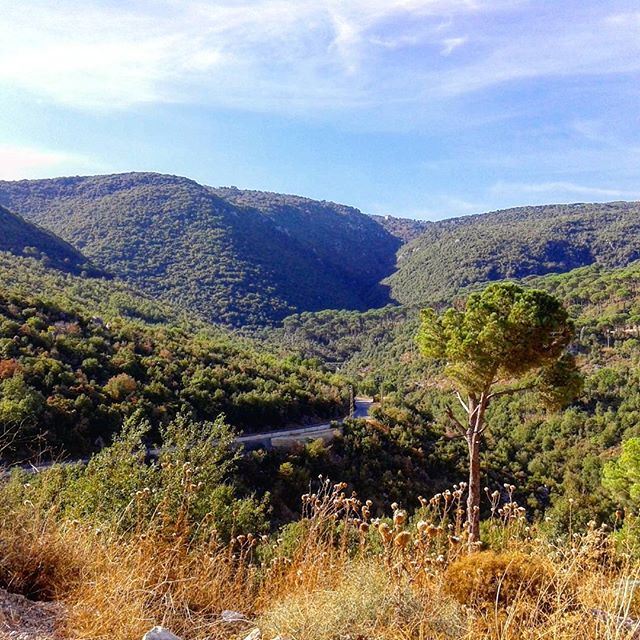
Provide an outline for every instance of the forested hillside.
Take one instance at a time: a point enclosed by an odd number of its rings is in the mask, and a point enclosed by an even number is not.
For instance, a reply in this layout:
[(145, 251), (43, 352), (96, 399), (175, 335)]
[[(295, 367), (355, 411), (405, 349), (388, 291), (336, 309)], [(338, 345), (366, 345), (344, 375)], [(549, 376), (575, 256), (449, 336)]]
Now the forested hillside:
[(391, 273), (400, 241), (359, 211), (347, 207), (272, 194), (210, 189), (185, 178), (155, 174), (134, 174), (0, 183), (0, 202), (66, 239), (102, 267), (157, 297), (165, 298), (214, 322), (233, 326), (269, 324), (297, 311), (336, 308), (365, 309), (388, 301), (379, 280)]
[[(551, 292), (563, 302), (576, 324), (576, 334), (572, 349), (585, 376), (585, 389), (576, 401), (558, 413), (542, 408), (534, 395), (502, 399), (490, 410), (487, 451), (482, 463), (490, 483), (512, 482), (517, 488), (517, 499), (535, 510), (555, 514), (558, 526), (565, 526), (569, 518), (608, 517), (613, 505), (601, 486), (601, 474), (604, 463), (616, 455), (623, 441), (640, 435), (640, 400), (638, 375), (640, 336), (640, 260), (623, 267), (611, 268), (596, 264), (563, 273), (525, 278), (523, 284)], [(344, 432), (352, 447), (362, 446), (377, 452), (358, 464), (370, 466), (370, 471), (357, 474), (357, 482), (369, 487), (371, 476), (390, 499), (439, 490), (463, 476), (465, 453), (459, 441), (447, 438), (448, 427), (443, 408), (450, 395), (441, 379), (439, 363), (426, 361), (419, 353), (415, 340), (419, 322), (419, 308), (404, 306), (358, 313), (329, 311), (296, 315), (286, 320), (282, 329), (275, 330), (275, 339), (306, 354), (337, 362), (341, 373), (358, 381), (360, 390), (383, 396), (382, 407), (376, 412), (380, 428), (365, 435), (356, 430)], [(460, 296), (435, 302), (437, 308), (458, 304), (479, 285), (460, 291)], [(390, 452), (405, 442), (403, 458), (406, 469), (400, 471)], [(410, 452), (422, 451), (422, 460), (434, 474), (420, 478), (420, 465)]]
[(403, 243), (407, 243), (419, 237), (433, 222), (405, 218), (401, 218), (389, 215), (370, 215), (376, 222), (390, 233), (401, 240)]
[[(420, 306), (404, 305), (362, 312), (328, 310), (320, 312), (293, 315), (285, 319), (282, 328), (266, 331), (267, 338), (296, 349), (309, 356), (332, 362), (353, 375), (361, 375), (363, 379), (385, 378), (391, 381), (396, 370), (406, 368), (409, 362), (421, 362), (414, 340), (417, 329)], [(528, 286), (547, 290), (561, 299), (576, 323), (578, 341), (584, 349), (590, 345), (611, 346), (617, 342), (630, 344), (627, 349), (635, 346), (635, 339), (640, 339), (640, 261), (635, 261), (624, 267), (612, 268), (599, 264), (578, 268), (566, 273), (527, 277), (521, 281)], [(439, 309), (463, 299), (471, 292), (481, 288), (481, 283), (464, 288), (448, 298), (439, 296), (421, 306), (433, 306)]]
[(95, 274), (96, 270), (83, 255), (69, 244), (51, 233), (25, 220), (0, 205), (0, 251), (7, 251), (19, 256), (31, 256), (39, 259), (48, 266), (72, 273), (78, 273), (84, 271)]
[(106, 442), (119, 430), (124, 419), (135, 412), (147, 418), (157, 428), (185, 409), (199, 419), (213, 420), (225, 413), (229, 424), (239, 429), (265, 430), (295, 422), (344, 415), (346, 388), (337, 377), (322, 373), (310, 363), (293, 356), (285, 359), (221, 329), (179, 321), (180, 314), (112, 281), (84, 279), (45, 270), (39, 262), (0, 253), (0, 422), (3, 448), (9, 440), (8, 456), (63, 452), (82, 455)]
[(385, 281), (392, 289), (393, 297), (404, 304), (419, 304), (439, 298), (446, 299), (467, 285), (505, 278), (517, 278), (554, 272), (565, 272), (578, 267), (596, 263), (612, 266), (622, 266), (640, 257), (640, 203), (626, 202), (613, 202), (602, 204), (582, 204), (523, 207), (479, 215), (441, 221), (427, 226), (422, 235), (402, 248), (398, 258), (398, 270)]
[(412, 305), (448, 300), (469, 285), (500, 279), (565, 272), (586, 265), (622, 266), (640, 257), (640, 204), (623, 202), (525, 207), (435, 222), (416, 221), (388, 216), (368, 216), (349, 206), (276, 193), (204, 186), (186, 178), (150, 173), (9, 182), (0, 182), (0, 203), (65, 239), (103, 269), (138, 286), (156, 298), (168, 300), (216, 324), (253, 328), (277, 324), (290, 315), (327, 309), (366, 310), (394, 302)]
[(211, 190), (227, 201), (239, 206), (258, 210), (267, 217), (293, 242), (297, 243), (321, 261), (329, 273), (341, 274), (353, 288), (355, 293), (371, 307), (388, 301), (385, 288), (379, 286), (379, 282), (394, 270), (396, 261), (395, 255), (402, 242), (391, 229), (386, 229), (370, 216), (363, 215), (355, 208), (324, 201), (320, 202), (298, 196), (230, 188), (219, 188)]

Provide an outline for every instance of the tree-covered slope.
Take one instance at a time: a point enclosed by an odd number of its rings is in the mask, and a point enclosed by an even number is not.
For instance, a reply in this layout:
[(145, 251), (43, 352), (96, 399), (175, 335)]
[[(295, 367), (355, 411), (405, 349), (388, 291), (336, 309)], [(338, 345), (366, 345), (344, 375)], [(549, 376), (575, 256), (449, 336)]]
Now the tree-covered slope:
[(128, 416), (137, 411), (156, 427), (185, 410), (204, 420), (212, 420), (224, 412), (230, 425), (244, 430), (266, 430), (289, 424), (340, 416), (346, 411), (346, 388), (336, 376), (322, 372), (314, 364), (291, 355), (285, 357), (222, 329), (198, 323), (181, 323), (179, 313), (153, 301), (115, 281), (91, 280), (44, 269), (39, 262), (0, 252), (0, 446), (10, 441), (12, 455), (28, 455), (48, 448), (78, 455), (91, 451), (99, 438), (106, 442)]
[[(603, 464), (618, 454), (621, 442), (640, 436), (640, 259), (624, 267), (610, 268), (598, 263), (563, 273), (523, 278), (524, 285), (549, 291), (565, 305), (576, 325), (576, 335), (571, 347), (584, 375), (584, 390), (576, 401), (560, 411), (549, 411), (534, 393), (503, 398), (491, 409), (482, 466), (487, 485), (501, 487), (505, 480), (516, 487), (517, 502), (526, 503), (531, 510), (551, 516), (550, 525), (562, 527), (572, 522), (611, 517), (615, 507), (600, 485)], [(427, 470), (436, 469), (428, 484), (412, 471), (375, 471), (376, 482), (384, 487), (386, 479), (404, 495), (416, 495), (448, 486), (463, 476), (466, 454), (458, 439), (449, 440), (445, 406), (458, 404), (442, 377), (442, 363), (425, 360), (419, 353), (415, 339), (419, 323), (419, 307), (402, 306), (364, 312), (329, 311), (301, 314), (286, 319), (282, 328), (273, 330), (273, 339), (306, 354), (341, 363), (340, 373), (354, 379), (360, 391), (382, 395), (381, 406), (373, 411), (382, 432), (422, 452), (429, 460)], [(434, 303), (439, 309), (460, 305), (461, 299), (484, 285), (480, 284), (461, 291), (460, 295)], [(376, 451), (375, 463), (384, 467), (394, 464), (384, 448)], [(366, 431), (363, 442), (369, 447), (375, 430)], [(427, 426), (419, 443), (414, 440), (421, 424)]]
[(270, 206), (273, 194), (232, 195), (174, 176), (132, 173), (119, 175), (10, 182), (0, 182), (0, 201), (72, 243), (98, 264), (148, 292), (192, 310), (211, 321), (238, 326), (267, 324), (297, 311), (336, 308), (364, 309), (386, 300), (378, 282), (391, 271), (399, 241), (358, 210), (294, 198)]
[(211, 190), (227, 201), (239, 206), (258, 210), (275, 224), (292, 242), (297, 243), (320, 260), (329, 273), (333, 272), (346, 280), (357, 295), (370, 307), (389, 301), (385, 289), (378, 284), (395, 269), (397, 251), (401, 244), (401, 239), (370, 216), (364, 215), (356, 208), (325, 201), (316, 201), (299, 196), (231, 188), (219, 188)]
[(434, 223), (429, 221), (395, 217), (390, 215), (371, 215), (370, 217), (374, 220), (381, 226), (404, 243), (408, 243), (422, 235), (427, 228)]
[(40, 227), (25, 220), (19, 216), (0, 205), (0, 251), (8, 251), (15, 255), (37, 257), (50, 267), (73, 273), (80, 273), (83, 269), (91, 272), (96, 271), (82, 254), (60, 238)]
[(399, 253), (398, 270), (385, 281), (392, 287), (393, 297), (403, 303), (420, 304), (438, 298), (447, 298), (467, 285), (505, 278), (517, 278), (554, 272), (563, 272), (597, 262), (611, 267), (622, 266), (640, 257), (640, 202), (613, 202), (602, 204), (580, 204), (525, 207), (442, 221), (428, 225), (419, 237), (403, 247)]
[[(419, 321), (419, 306), (403, 305), (371, 310), (365, 312), (330, 310), (292, 315), (284, 320), (282, 327), (265, 331), (266, 339), (339, 367), (342, 372), (366, 382), (368, 388), (377, 381), (386, 380), (391, 389), (399, 379), (416, 378), (422, 375), (424, 362), (417, 350), (415, 339)], [(526, 277), (520, 281), (527, 286), (546, 290), (559, 298), (567, 308), (576, 325), (576, 344), (585, 350), (606, 345), (631, 345), (627, 349), (635, 348), (640, 337), (640, 259), (623, 267), (611, 268), (599, 263), (577, 268), (565, 273)], [(481, 288), (483, 284), (473, 284), (448, 297), (439, 296), (423, 305), (439, 308), (456, 304), (470, 293)]]

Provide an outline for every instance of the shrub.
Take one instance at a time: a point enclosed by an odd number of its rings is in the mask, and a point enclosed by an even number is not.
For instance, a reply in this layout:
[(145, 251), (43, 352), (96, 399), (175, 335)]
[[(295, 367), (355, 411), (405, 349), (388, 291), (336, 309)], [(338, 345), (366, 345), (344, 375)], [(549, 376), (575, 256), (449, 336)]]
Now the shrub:
[(493, 551), (485, 551), (461, 557), (450, 564), (445, 573), (445, 590), (460, 603), (485, 611), (497, 608), (505, 608), (519, 601), (529, 601), (544, 606), (548, 605), (555, 592), (553, 569), (549, 563), (534, 556), (518, 553), (497, 553)]

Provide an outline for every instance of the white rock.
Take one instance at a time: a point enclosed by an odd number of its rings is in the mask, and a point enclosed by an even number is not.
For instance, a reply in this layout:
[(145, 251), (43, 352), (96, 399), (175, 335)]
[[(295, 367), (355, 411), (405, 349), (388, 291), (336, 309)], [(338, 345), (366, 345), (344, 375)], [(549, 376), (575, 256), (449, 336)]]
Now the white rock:
[(223, 610), (221, 613), (221, 617), (223, 622), (227, 623), (244, 622), (248, 622), (248, 618), (243, 614), (239, 612), (231, 610)]
[(142, 640), (180, 640), (180, 638), (165, 628), (160, 626), (156, 626), (149, 631), (144, 635)]
[(257, 628), (253, 630), (245, 637), (245, 640), (261, 640), (262, 636), (261, 632), (259, 628)]

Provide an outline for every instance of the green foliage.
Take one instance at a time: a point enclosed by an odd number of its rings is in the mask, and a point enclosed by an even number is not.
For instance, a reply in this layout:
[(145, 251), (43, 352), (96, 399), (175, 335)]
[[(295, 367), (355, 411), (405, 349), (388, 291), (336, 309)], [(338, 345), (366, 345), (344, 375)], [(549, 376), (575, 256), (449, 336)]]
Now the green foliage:
[(626, 440), (622, 445), (622, 450), (618, 458), (607, 462), (603, 469), (603, 486), (610, 491), (616, 502), (636, 510), (640, 507), (640, 438), (636, 437)]
[(392, 271), (400, 241), (358, 210), (336, 204), (274, 194), (226, 189), (211, 189), (184, 178), (148, 173), (0, 183), (0, 201), (75, 245), (100, 266), (151, 294), (189, 310), (212, 322), (236, 326), (271, 324), (294, 312), (330, 308), (364, 309), (388, 301), (386, 290), (378, 282)]
[(640, 257), (639, 222), (640, 203), (614, 202), (599, 204), (548, 205), (537, 207), (523, 207), (430, 223), (418, 238), (403, 247), (398, 255), (398, 270), (384, 282), (392, 287), (392, 296), (403, 304), (422, 305), (449, 299), (464, 287), (477, 283), (567, 271), (597, 262), (611, 267), (624, 266)]
[(7, 251), (19, 256), (27, 256), (38, 259), (49, 268), (55, 268), (65, 272), (78, 274), (82, 272), (95, 274), (99, 273), (81, 253), (60, 238), (0, 206), (0, 251)]
[(457, 455), (450, 459), (443, 455), (441, 432), (433, 422), (431, 414), (423, 413), (421, 407), (412, 407), (411, 411), (390, 406), (375, 410), (375, 421), (349, 420), (344, 423), (342, 433), (329, 444), (316, 441), (295, 449), (251, 452), (239, 462), (239, 476), (246, 491), (260, 495), (268, 492), (273, 510), (273, 524), (288, 522), (299, 515), (301, 506), (300, 497), (316, 483), (319, 475), (344, 481), (364, 499), (372, 499), (372, 512), (382, 514), (394, 501), (412, 510), (419, 505), (419, 495), (428, 496), (447, 488), (450, 478), (455, 477)]
[[(11, 458), (21, 458), (48, 448), (53, 452), (84, 456), (116, 433), (124, 419), (139, 410), (150, 422), (154, 433), (184, 409), (194, 412), (198, 420), (214, 420), (223, 412), (234, 427), (246, 430), (266, 430), (300, 421), (335, 417), (345, 413), (346, 385), (337, 376), (321, 372), (314, 363), (292, 356), (280, 357), (248, 340), (198, 323), (178, 324), (170, 307), (160, 312), (155, 304), (126, 291), (116, 282), (87, 280), (86, 298), (82, 297), (81, 284), (72, 276), (44, 274), (29, 261), (0, 254), (0, 351), (0, 427), (6, 432), (19, 423), (22, 434), (4, 454)], [(48, 292), (55, 300), (26, 293), (26, 287)], [(122, 302), (127, 300), (128, 317), (121, 316)]]
[(6, 431), (16, 425), (23, 429), (34, 428), (43, 407), (43, 398), (38, 392), (27, 385), (22, 374), (17, 374), (0, 382), (0, 423)]
[[(419, 347), (426, 357), (446, 360), (444, 374), (464, 393), (479, 395), (487, 392), (497, 383), (506, 383), (532, 371), (544, 376), (545, 387), (554, 382), (563, 387), (565, 382), (561, 374), (572, 375), (571, 360), (565, 359), (560, 367), (556, 364), (573, 335), (573, 325), (560, 301), (543, 291), (524, 288), (514, 283), (496, 283), (488, 286), (480, 293), (472, 294), (467, 300), (464, 310), (449, 309), (439, 317), (433, 309), (423, 310), (421, 327), (417, 337)], [(539, 385), (538, 380), (529, 382), (527, 386)], [(545, 372), (546, 367), (553, 367), (552, 372)]]
[(21, 471), (13, 472), (10, 482), (2, 488), (5, 507), (27, 500), (42, 509), (53, 510), (61, 517), (81, 520), (101, 529), (120, 531), (144, 530), (155, 522), (169, 534), (174, 529), (191, 535), (229, 540), (235, 531), (260, 533), (266, 528), (266, 501), (257, 501), (251, 495), (239, 496), (236, 487), (235, 471), (239, 453), (234, 443), (234, 433), (220, 417), (214, 423), (199, 422), (182, 413), (163, 429), (162, 447), (157, 462), (146, 463), (147, 453), (143, 441), (150, 433), (150, 424), (138, 413), (128, 419), (113, 443), (92, 457), (88, 463), (71, 466), (56, 465), (28, 478)]
[(403, 218), (399, 218), (388, 215), (384, 216), (378, 215), (372, 215), (371, 217), (390, 233), (400, 239), (403, 243), (407, 243), (421, 236), (428, 227), (434, 223), (427, 221)]

